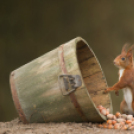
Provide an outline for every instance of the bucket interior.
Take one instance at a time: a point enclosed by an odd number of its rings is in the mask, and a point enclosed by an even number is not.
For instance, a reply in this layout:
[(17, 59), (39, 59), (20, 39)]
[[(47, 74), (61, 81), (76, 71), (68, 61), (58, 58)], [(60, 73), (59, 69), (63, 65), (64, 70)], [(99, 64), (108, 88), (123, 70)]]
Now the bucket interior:
[(110, 109), (110, 113), (111, 111), (111, 99), (109, 94), (104, 94), (103, 92), (107, 87), (107, 83), (104, 75), (103, 74), (101, 67), (98, 60), (97, 59), (95, 55), (89, 46), (83, 41), (79, 41), (77, 44), (76, 50), (77, 54), (77, 58), (81, 72), (83, 79), (83, 80), (88, 91), (90, 97), (92, 101), (95, 105), (97, 107), (99, 105), (101, 105), (105, 107)]

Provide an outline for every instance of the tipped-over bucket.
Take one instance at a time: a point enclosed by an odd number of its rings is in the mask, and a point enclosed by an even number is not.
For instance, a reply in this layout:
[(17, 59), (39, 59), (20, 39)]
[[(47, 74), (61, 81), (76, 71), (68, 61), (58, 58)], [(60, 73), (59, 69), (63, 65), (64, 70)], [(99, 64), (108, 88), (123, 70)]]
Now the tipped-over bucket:
[(100, 113), (96, 108), (98, 105), (102, 105), (107, 108), (110, 108), (110, 112), (112, 112), (112, 105), (111, 100), (109, 94), (103, 94), (103, 91), (107, 88), (107, 84), (100, 65), (94, 53), (85, 40), (79, 37), (68, 42), (49, 52), (27, 64), (19, 68), (11, 73), (10, 80), (11, 89), (13, 98), (16, 108), (23, 123), (42, 122), (98, 122), (102, 122), (107, 119), (102, 115)]

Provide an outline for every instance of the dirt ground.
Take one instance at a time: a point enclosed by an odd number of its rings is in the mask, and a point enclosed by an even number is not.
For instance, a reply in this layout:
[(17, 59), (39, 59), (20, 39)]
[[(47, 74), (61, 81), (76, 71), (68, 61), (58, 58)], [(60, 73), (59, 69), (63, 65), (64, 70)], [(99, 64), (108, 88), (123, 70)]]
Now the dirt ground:
[(0, 122), (0, 134), (90, 134), (88, 133), (95, 134), (117, 134), (134, 134), (134, 130), (125, 130), (127, 131), (121, 130), (117, 130), (111, 129), (113, 130), (97, 128), (96, 125), (97, 124), (87, 123), (40, 123), (26, 124), (21, 123), (17, 117), (16, 119), (10, 122), (4, 122), (6, 123)]

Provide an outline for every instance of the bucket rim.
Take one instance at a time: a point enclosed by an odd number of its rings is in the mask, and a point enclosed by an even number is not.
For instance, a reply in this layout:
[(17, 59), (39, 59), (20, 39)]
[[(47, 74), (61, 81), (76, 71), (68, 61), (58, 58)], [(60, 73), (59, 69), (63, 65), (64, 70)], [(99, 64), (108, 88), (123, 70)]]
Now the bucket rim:
[[(99, 65), (101, 72), (104, 77), (105, 83), (106, 81), (106, 85), (108, 88), (108, 85), (106, 79), (106, 78), (103, 71), (99, 61), (97, 57), (92, 49), (89, 45), (86, 40), (81, 37), (76, 37), (75, 40), (75, 52), (76, 50), (75, 54), (77, 58), (77, 46), (80, 41), (82, 41), (86, 46), (87, 44), (87, 46), (95, 58), (97, 62), (98, 66)], [(94, 107), (97, 112), (104, 121), (108, 120), (107, 119), (106, 116), (102, 115), (98, 109), (97, 108), (97, 107), (93, 101), (91, 96), (90, 95), (83, 79), (83, 83), (84, 85), (90, 100)], [(113, 113), (113, 109), (111, 96), (109, 92), (108, 94), (110, 102), (110, 108), (109, 106), (110, 113)], [(75, 59), (77, 59), (78, 67), (78, 68), (80, 71), (81, 77), (82, 75), (82, 74), (78, 60), (78, 58)]]

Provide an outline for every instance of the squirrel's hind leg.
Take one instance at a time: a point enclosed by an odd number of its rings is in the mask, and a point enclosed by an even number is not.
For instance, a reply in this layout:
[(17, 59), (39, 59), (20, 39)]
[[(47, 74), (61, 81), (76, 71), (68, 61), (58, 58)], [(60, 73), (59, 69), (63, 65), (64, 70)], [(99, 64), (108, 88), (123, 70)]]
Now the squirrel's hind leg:
[(133, 115), (134, 117), (134, 101), (133, 99), (132, 103)]
[(120, 105), (120, 112), (123, 114), (128, 114), (127, 105), (126, 101), (124, 100), (123, 100)]

